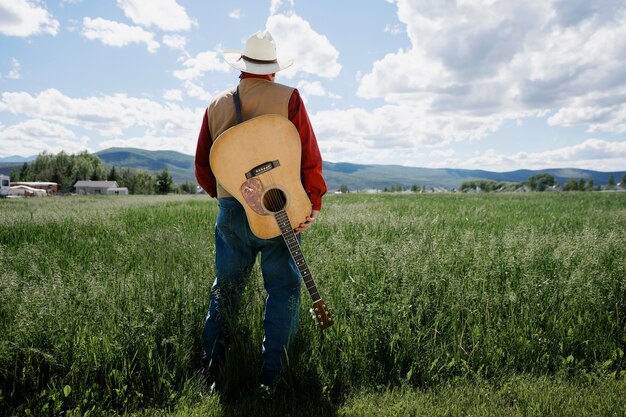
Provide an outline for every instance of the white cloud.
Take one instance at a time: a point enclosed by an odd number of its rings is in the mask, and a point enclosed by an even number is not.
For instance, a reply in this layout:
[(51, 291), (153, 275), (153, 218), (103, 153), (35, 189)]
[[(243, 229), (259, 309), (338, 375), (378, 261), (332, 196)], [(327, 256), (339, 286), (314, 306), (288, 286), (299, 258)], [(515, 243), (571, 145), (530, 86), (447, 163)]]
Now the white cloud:
[(233, 19), (239, 19), (242, 17), (242, 13), (240, 8), (236, 8), (238, 9), (235, 9), (230, 12), (229, 12), (228, 16)]
[(305, 96), (312, 96), (329, 97), (333, 99), (340, 99), (341, 97), (335, 94), (329, 92), (325, 89), (320, 81), (311, 81), (301, 80), (297, 85), (298, 90)]
[(293, 66), (281, 72), (281, 76), (292, 78), (299, 72), (307, 73), (326, 78), (333, 78), (339, 75), (342, 67), (338, 62), (339, 52), (331, 43), (326, 36), (320, 34), (312, 29), (309, 23), (296, 14), (286, 15), (279, 14), (270, 16), (266, 23), (267, 30), (272, 33), (277, 45), (278, 59), (293, 58), (295, 62)]
[(16, 80), (21, 78), (21, 65), (19, 61), (17, 59), (13, 58), (12, 60), (12, 64), (11, 68), (7, 74), (6, 73), (6, 78), (12, 79)]
[(201, 119), (201, 109), (190, 109), (171, 102), (163, 104), (144, 98), (129, 97), (125, 94), (119, 94), (81, 98), (69, 97), (54, 89), (47, 89), (34, 96), (26, 92), (5, 92), (1, 94), (0, 108), (13, 114), (62, 125), (67, 129), (73, 128), (86, 129), (103, 137), (116, 138), (124, 138), (131, 131), (139, 130), (151, 135), (192, 138), (197, 135), (197, 125)]
[(65, 7), (65, 5), (71, 4), (69, 5), (77, 4), (83, 2), (83, 0), (61, 0), (60, 5), (61, 7)]
[(298, 83), (297, 88), (307, 95), (318, 96), (325, 96), (326, 92), (323, 86), (322, 86), (321, 82), (317, 81), (312, 82), (310, 81), (303, 80)]
[(168, 101), (182, 101), (183, 99), (182, 95), (182, 91), (178, 89), (166, 89), (163, 94), (163, 98)]
[(434, 150), (428, 153), (429, 158), (438, 159), (446, 158), (450, 158), (456, 155), (456, 151), (452, 148), (448, 148), (446, 149), (442, 149)]
[[(150, 150), (165, 149), (173, 149), (190, 154), (194, 154), (198, 132), (205, 107), (189, 108), (172, 102), (162, 103), (143, 98), (130, 97), (124, 94), (78, 98), (69, 97), (54, 89), (50, 89), (33, 96), (25, 92), (5, 92), (0, 95), (0, 111), (9, 111), (17, 117), (24, 117), (29, 119), (12, 126), (0, 126), (0, 155), (33, 155), (45, 150), (55, 153), (63, 150), (70, 153), (75, 153), (87, 149), (92, 152), (112, 146), (135, 146)], [(177, 96), (177, 92), (171, 90), (166, 93), (170, 98)], [(90, 132), (89, 136), (77, 134), (84, 129)], [(98, 143), (95, 148), (90, 148), (89, 143)]]
[[(427, 105), (421, 107), (389, 104), (371, 110), (360, 108), (321, 111), (311, 115), (311, 119), (324, 159), (331, 161), (346, 161), (368, 164), (397, 164), (409, 166), (421, 166), (437, 168), (454, 167), (506, 170), (526, 168), (523, 164), (511, 159), (506, 155), (501, 155), (490, 152), (470, 157), (455, 150), (459, 142), (466, 141), (472, 142), (495, 132), (509, 119), (516, 120), (514, 115), (510, 116), (495, 114), (488, 118), (459, 113), (453, 119), (444, 114), (431, 114)], [(538, 155), (532, 167), (546, 168), (542, 155)], [(531, 114), (521, 114), (522, 118)], [(601, 161), (597, 160), (597, 165), (601, 165)], [(621, 165), (626, 163), (622, 158)]]
[(5, 126), (0, 131), (0, 154), (9, 155), (17, 155), (28, 156), (47, 151), (51, 153), (57, 153), (63, 150), (69, 153), (77, 153), (87, 148), (86, 138), (78, 138), (75, 133), (60, 124), (48, 122), (40, 119), (30, 119), (10, 126)]
[(614, 142), (596, 139), (588, 139), (579, 144), (540, 152), (521, 152), (511, 155), (498, 154), (493, 148), (481, 154), (466, 158), (450, 158), (437, 164), (439, 166), (453, 166), (472, 169), (474, 168), (487, 169), (498, 171), (509, 171), (522, 168), (529, 169), (562, 168), (577, 168), (601, 171), (622, 171), (626, 165), (626, 141)]
[(128, 45), (132, 43), (144, 43), (149, 53), (155, 53), (161, 45), (154, 40), (154, 34), (136, 26), (132, 26), (100, 18), (91, 19), (85, 16), (83, 23), (82, 35), (86, 38), (92, 40), (100, 40), (103, 44), (111, 46), (120, 47)]
[[(194, 137), (172, 136), (167, 136), (155, 134), (148, 134), (141, 136), (134, 136), (105, 140), (100, 143), (101, 148), (105, 149), (113, 147), (130, 147), (151, 150), (176, 150), (191, 155), (195, 154), (197, 135), (197, 130)], [(199, 119), (197, 128), (200, 128), (201, 119)]]
[(403, 32), (399, 25), (396, 24), (394, 25), (387, 24), (384, 29), (384, 32), (389, 33), (393, 35), (397, 35)]
[(187, 38), (183, 36), (179, 35), (163, 35), (163, 43), (171, 49), (185, 51), (186, 44), (187, 42)]
[[(498, 1), (494, 0), (445, 2), (432, 1), (396, 0), (399, 21), (405, 25), (411, 46), (388, 54), (373, 64), (370, 72), (359, 77), (358, 95), (365, 98), (381, 98), (391, 105), (417, 108), (410, 113), (422, 114), (427, 120), (438, 120), (438, 131), (445, 132), (439, 140), (462, 137), (476, 139), (493, 130), (499, 121), (534, 116), (550, 111), (554, 114), (549, 120), (550, 125), (568, 126), (583, 125), (589, 131), (626, 132), (626, 27), (626, 3), (617, 1), (599, 2), (524, 0)], [(459, 118), (471, 120), (471, 134), (459, 134), (458, 129), (449, 129)]]
[(334, 161), (348, 160), (354, 162), (383, 164), (396, 163), (414, 166), (424, 154), (459, 141), (473, 141), (497, 131), (505, 121), (518, 115), (495, 114), (488, 117), (459, 113), (452, 118), (445, 114), (432, 113), (427, 102), (415, 105), (401, 105), (389, 104), (370, 110), (359, 108), (328, 110), (315, 113), (310, 117), (325, 158)]
[(125, 15), (129, 18), (136, 24), (148, 27), (155, 26), (164, 31), (187, 31), (197, 23), (189, 17), (184, 7), (180, 6), (176, 0), (117, 0), (117, 4), (124, 11)]
[(430, 136), (432, 120), (425, 119), (416, 114), (409, 114), (409, 108), (387, 105), (370, 111), (358, 108), (322, 111), (311, 115), (311, 120), (324, 158), (333, 161), (349, 161), (359, 163), (373, 163), (378, 164), (395, 163), (413, 165), (415, 160), (422, 156), (424, 148), (438, 144), (441, 139), (441, 132), (433, 132), (435, 136)]
[(191, 97), (193, 97), (206, 102), (210, 101), (212, 99), (212, 95), (207, 91), (206, 91), (202, 85), (188, 79), (185, 83), (186, 94)]
[[(270, 16), (275, 14), (278, 10), (285, 2), (284, 0), (271, 0), (270, 9)], [(290, 8), (293, 9), (294, 5), (294, 0), (288, 0), (287, 3), (289, 3)]]
[(209, 72), (227, 72), (232, 68), (222, 59), (221, 55), (214, 51), (206, 51), (197, 54), (196, 56), (185, 59), (182, 64), (184, 68), (173, 72), (174, 77), (184, 82), (184, 86), (187, 96), (192, 97), (207, 102), (212, 98), (212, 94), (205, 90), (201, 80), (204, 75)]
[(0, 0), (0, 33), (8, 36), (27, 37), (42, 34), (50, 34), (54, 36), (58, 33), (60, 23), (44, 8), (40, 7), (38, 2), (23, 0)]
[(183, 63), (184, 69), (174, 71), (174, 76), (181, 80), (193, 80), (202, 77), (205, 73), (213, 71), (222, 72), (228, 72), (231, 67), (222, 59), (221, 55), (213, 51), (206, 51), (198, 54), (194, 57), (186, 59)]
[(589, 132), (607, 132), (626, 133), (626, 85), (620, 89), (609, 91), (604, 91), (590, 92), (567, 102), (552, 116), (548, 120), (549, 125), (554, 126), (569, 126), (586, 125)]

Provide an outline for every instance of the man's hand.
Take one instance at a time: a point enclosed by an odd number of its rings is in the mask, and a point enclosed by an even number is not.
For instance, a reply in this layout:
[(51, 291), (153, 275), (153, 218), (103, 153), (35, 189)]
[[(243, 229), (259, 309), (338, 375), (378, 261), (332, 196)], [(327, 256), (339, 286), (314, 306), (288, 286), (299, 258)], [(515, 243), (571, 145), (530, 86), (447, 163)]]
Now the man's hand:
[(301, 232), (309, 228), (316, 218), (319, 213), (319, 210), (312, 210), (311, 214), (304, 220), (306, 221), (302, 223), (295, 229), (294, 230), (296, 234)]

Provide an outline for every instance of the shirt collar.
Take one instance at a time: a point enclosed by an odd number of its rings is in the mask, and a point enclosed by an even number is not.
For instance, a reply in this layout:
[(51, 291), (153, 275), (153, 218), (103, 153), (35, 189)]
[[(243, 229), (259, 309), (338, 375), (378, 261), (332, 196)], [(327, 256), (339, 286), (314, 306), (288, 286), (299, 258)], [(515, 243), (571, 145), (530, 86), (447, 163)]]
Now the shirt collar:
[(253, 74), (245, 72), (241, 72), (241, 74), (239, 78), (242, 80), (243, 79), (251, 78), (264, 79), (270, 81), (271, 81), (270, 75), (265, 75)]

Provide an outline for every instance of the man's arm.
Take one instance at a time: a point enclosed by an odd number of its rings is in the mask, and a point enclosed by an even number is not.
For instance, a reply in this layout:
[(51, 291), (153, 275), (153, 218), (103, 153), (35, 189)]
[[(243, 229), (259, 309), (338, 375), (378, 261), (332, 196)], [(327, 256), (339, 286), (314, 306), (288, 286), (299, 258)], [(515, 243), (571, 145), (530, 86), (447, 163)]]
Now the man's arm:
[(216, 180), (210, 166), (210, 152), (212, 144), (212, 139), (208, 124), (208, 117), (207, 110), (204, 114), (202, 125), (199, 133), (195, 159), (195, 175), (198, 182), (203, 189), (212, 197), (217, 198), (217, 189)]
[[(301, 161), (301, 177), (304, 188), (311, 201), (313, 211), (320, 212), (322, 205), (322, 196), (326, 193), (327, 189), (325, 182), (322, 175), (322, 160), (317, 141), (305, 107), (298, 90), (294, 90), (289, 103), (289, 118), (298, 130), (301, 141), (302, 152)], [(312, 212), (312, 222), (315, 217)]]

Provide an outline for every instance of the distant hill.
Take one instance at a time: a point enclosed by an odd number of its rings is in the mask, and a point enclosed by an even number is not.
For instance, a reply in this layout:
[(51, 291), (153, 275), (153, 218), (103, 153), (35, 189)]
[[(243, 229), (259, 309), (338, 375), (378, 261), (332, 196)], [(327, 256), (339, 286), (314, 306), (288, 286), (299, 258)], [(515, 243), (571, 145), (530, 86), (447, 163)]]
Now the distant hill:
[(25, 162), (28, 163), (36, 159), (36, 156), (27, 157), (15, 156), (10, 156), (8, 157), (4, 157), (0, 158), (0, 174), (9, 175), (14, 169), (19, 172)]
[(450, 189), (457, 188), (465, 181), (478, 180), (491, 180), (499, 182), (522, 182), (534, 175), (541, 173), (547, 173), (553, 176), (559, 184), (563, 184), (571, 178), (588, 180), (592, 177), (595, 185), (605, 185), (612, 174), (617, 183), (626, 171), (610, 172), (603, 172), (571, 168), (562, 168), (535, 170), (520, 170), (505, 172), (494, 172), (482, 170), (477, 170), (442, 168), (438, 169), (410, 167), (391, 165), (362, 165), (346, 163), (338, 163), (324, 162), (324, 176), (330, 189), (336, 189), (340, 184), (345, 184), (352, 190), (363, 190), (371, 188), (383, 189), (396, 184), (407, 186), (415, 184), (425, 187), (442, 187)]
[[(547, 173), (555, 177), (559, 184), (564, 184), (569, 178), (593, 180), (596, 185), (605, 185), (611, 174), (618, 183), (626, 171), (604, 172), (572, 168), (532, 170), (520, 170), (505, 172), (444, 168), (437, 169), (402, 166), (324, 162), (323, 171), (329, 190), (336, 190), (344, 183), (352, 191), (376, 188), (381, 189), (395, 185), (410, 187), (414, 184), (424, 187), (458, 188), (464, 181), (477, 180), (491, 180), (501, 182), (521, 182), (536, 174)], [(174, 151), (151, 151), (133, 148), (111, 148), (95, 153), (106, 165), (118, 168), (136, 168), (159, 174), (166, 167), (176, 183), (181, 184), (188, 181), (195, 182), (193, 156)], [(8, 174), (14, 166), (22, 167), (19, 161), (4, 162), (0, 161), (0, 173)]]
[(15, 155), (17, 156), (1, 157), (0, 158), (0, 164), (9, 163), (21, 164), (24, 162), (29, 162), (36, 159), (36, 156), (25, 157), (19, 156)]
[[(571, 178), (592, 178), (596, 185), (606, 184), (609, 176), (613, 175), (616, 183), (626, 171), (612, 172), (603, 172), (571, 168), (561, 169), (527, 170), (519, 170), (507, 172), (443, 168), (442, 169), (410, 167), (395, 165), (380, 165), (324, 162), (323, 167), (324, 177), (330, 190), (336, 190), (344, 183), (352, 190), (382, 189), (398, 184), (409, 187), (414, 184), (430, 187), (458, 188), (464, 181), (477, 180), (491, 180), (505, 182), (521, 182), (538, 173), (550, 173), (561, 185)], [(151, 151), (129, 148), (113, 148), (95, 153), (109, 166), (140, 168), (159, 173), (166, 166), (176, 182), (195, 181), (193, 156), (173, 151)]]
[(174, 151), (151, 151), (133, 148), (111, 148), (95, 153), (106, 165), (118, 168), (133, 168), (146, 170), (155, 173), (159, 173), (165, 168), (167, 168), (175, 183), (180, 184), (189, 181), (195, 182), (194, 169), (194, 157)]

